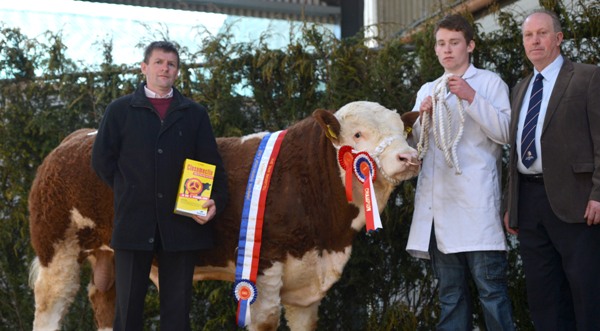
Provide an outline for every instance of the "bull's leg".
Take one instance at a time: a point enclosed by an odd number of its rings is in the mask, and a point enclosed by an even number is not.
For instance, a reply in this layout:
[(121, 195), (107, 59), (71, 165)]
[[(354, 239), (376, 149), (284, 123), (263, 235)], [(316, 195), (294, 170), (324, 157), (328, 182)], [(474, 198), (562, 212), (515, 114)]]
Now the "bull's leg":
[[(158, 269), (157, 265), (153, 264), (151, 267), (151, 269), (149, 277), (150, 279), (153, 283), (155, 285), (156, 289), (159, 289)], [(197, 281), (197, 279), (194, 279), (194, 281)]]
[(106, 291), (100, 291), (92, 282), (88, 286), (88, 296), (93, 309), (96, 322), (98, 327), (98, 331), (112, 331), (113, 327), (115, 311), (115, 307), (116, 293), (114, 285)]
[(64, 235), (64, 239), (54, 244), (54, 254), (51, 261), (43, 265), (36, 259), (32, 265), (31, 278), (34, 290), (35, 302), (35, 312), (33, 326), (33, 330), (59, 330), (61, 321), (75, 297), (79, 289), (80, 279), (80, 264), (78, 260), (82, 251), (77, 236), (77, 231), (85, 227), (95, 227), (94, 223), (90, 220), (83, 217), (74, 209), (71, 216), (71, 222)]
[[(60, 259), (57, 254), (49, 265), (45, 267), (36, 262), (37, 266), (32, 265), (32, 273), (37, 274), (34, 281), (35, 312), (33, 326), (33, 331), (59, 330), (61, 321), (75, 297), (79, 288), (80, 265), (75, 257)], [(33, 270), (37, 267), (37, 271)]]
[(251, 317), (251, 321), (248, 327), (248, 331), (274, 331), (278, 329), (280, 319), (281, 309), (280, 291), (283, 284), (282, 279), (283, 265), (277, 261), (271, 268), (264, 270), (264, 274), (257, 277), (257, 284), (258, 296), (256, 302), (250, 306)]
[(97, 326), (99, 331), (111, 331), (113, 328), (115, 309), (116, 291), (114, 285), (115, 272), (114, 269), (114, 252), (106, 245), (94, 250), (88, 257), (93, 271), (93, 276), (88, 287), (88, 295), (94, 314)]
[(285, 305), (285, 315), (288, 326), (291, 331), (298, 331), (315, 330), (317, 326), (319, 301), (309, 306), (305, 307), (295, 306), (289, 305)]

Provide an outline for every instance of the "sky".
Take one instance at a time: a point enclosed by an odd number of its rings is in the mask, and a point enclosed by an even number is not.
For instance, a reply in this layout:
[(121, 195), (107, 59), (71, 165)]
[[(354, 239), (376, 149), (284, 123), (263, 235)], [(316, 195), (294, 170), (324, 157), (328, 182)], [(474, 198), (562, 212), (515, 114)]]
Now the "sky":
[(166, 35), (172, 40), (193, 50), (198, 49), (197, 45), (207, 33), (216, 35), (224, 25), (233, 23), (236, 41), (241, 42), (255, 41), (264, 30), (281, 31), (280, 35), (274, 34), (269, 43), (274, 47), (284, 47), (289, 41), (288, 35), (290, 23), (283, 20), (272, 20), (231, 16), (220, 14), (175, 10), (69, 0), (0, 0), (0, 23), (3, 27), (20, 28), (22, 33), (33, 39), (44, 38), (45, 31), (62, 32), (63, 40), (67, 47), (67, 55), (75, 60), (90, 64), (100, 63), (102, 59), (102, 49), (99, 42), (113, 39), (113, 59), (116, 64), (133, 64), (141, 62), (143, 50), (135, 46), (142, 40), (154, 40)]
[(68, 55), (74, 59), (89, 63), (98, 63), (102, 61), (102, 50), (98, 42), (113, 39), (113, 55), (115, 63), (133, 64), (141, 60), (142, 50), (135, 47), (143, 35), (152, 38), (144, 24), (154, 31), (168, 31), (168, 35), (176, 41), (183, 45), (193, 44), (197, 35), (196, 26), (203, 26), (211, 33), (216, 34), (227, 18), (225, 15), (152, 8), (97, 3), (69, 0), (0, 0), (0, 19), (6, 27), (19, 27), (24, 34), (33, 39), (42, 38), (45, 31), (62, 32)]

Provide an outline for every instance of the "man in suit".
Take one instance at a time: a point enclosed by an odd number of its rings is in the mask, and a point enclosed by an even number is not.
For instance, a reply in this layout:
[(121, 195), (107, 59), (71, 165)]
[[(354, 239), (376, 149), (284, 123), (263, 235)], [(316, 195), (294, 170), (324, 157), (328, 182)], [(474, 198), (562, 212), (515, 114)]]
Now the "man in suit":
[[(154, 41), (146, 47), (141, 69), (145, 79), (134, 93), (118, 98), (109, 104), (102, 119), (92, 151), (92, 166), (101, 179), (114, 190), (114, 223), (111, 245), (115, 253), (115, 271), (116, 305), (114, 331), (143, 331), (145, 322), (144, 304), (149, 284), (149, 274), (154, 257), (159, 264), (160, 330), (191, 331), (190, 316), (192, 299), (194, 267), (200, 251), (214, 246), (213, 219), (224, 210), (228, 199), (227, 178), (206, 108), (181, 94), (174, 86), (180, 67), (179, 52), (173, 43), (166, 41)], [(174, 214), (174, 207), (184, 162), (187, 158), (215, 165), (216, 169), (211, 198), (204, 203), (208, 215), (190, 217)]]
[(547, 10), (538, 10), (527, 16), (522, 26), (523, 44), (527, 57), (534, 66), (534, 72), (515, 86), (511, 95), (512, 110), (508, 208), (504, 220), (507, 231), (518, 236), (525, 274), (529, 307), (534, 326), (538, 330), (600, 330), (600, 67), (594, 65), (574, 63), (563, 57), (560, 48), (563, 36), (557, 15)]

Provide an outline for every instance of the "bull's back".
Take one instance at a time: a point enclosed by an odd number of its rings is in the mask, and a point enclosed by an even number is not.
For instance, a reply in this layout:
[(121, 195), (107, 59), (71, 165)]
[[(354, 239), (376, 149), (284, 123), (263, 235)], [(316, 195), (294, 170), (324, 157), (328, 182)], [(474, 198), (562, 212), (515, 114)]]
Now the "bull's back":
[(79, 244), (85, 249), (95, 248), (109, 242), (112, 225), (112, 193), (109, 187), (100, 180), (91, 168), (91, 151), (95, 137), (94, 130), (90, 129), (80, 129), (67, 136), (44, 160), (38, 169), (29, 195), (30, 231), (32, 245), (38, 256), (42, 265), (46, 266), (52, 259), (54, 252), (54, 244), (64, 239), (65, 232), (72, 222), (72, 215), (77, 212), (86, 219), (92, 220), (93, 226), (79, 228), (78, 233)]
[[(260, 263), (259, 270), (270, 267), (274, 262), (282, 262), (290, 256), (300, 258), (313, 249), (343, 251), (351, 242), (355, 234), (350, 228), (350, 223), (359, 211), (356, 207), (347, 203), (336, 160), (335, 150), (314, 120), (308, 119), (289, 127), (283, 141), (279, 155), (272, 172), (269, 191), (265, 204)], [(202, 253), (201, 264), (220, 267), (226, 267), (235, 264), (243, 209), (248, 180), (256, 152), (261, 140), (262, 135), (253, 135), (242, 138), (218, 138), (217, 143), (228, 177), (229, 200), (226, 210), (214, 221), (217, 230), (216, 247)]]

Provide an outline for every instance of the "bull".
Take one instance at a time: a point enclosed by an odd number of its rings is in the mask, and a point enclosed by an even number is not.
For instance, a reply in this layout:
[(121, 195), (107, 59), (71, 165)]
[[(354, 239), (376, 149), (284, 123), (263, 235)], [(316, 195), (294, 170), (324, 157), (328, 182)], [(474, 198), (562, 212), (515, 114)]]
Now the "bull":
[[(369, 153), (376, 162), (376, 174), (373, 184), (377, 205), (384, 206), (395, 187), (405, 180), (417, 175), (419, 168), (415, 150), (407, 144), (402, 120), (398, 113), (373, 102), (360, 101), (347, 104), (336, 112), (319, 110), (288, 128), (272, 173), (265, 209), (261, 248), (256, 283), (258, 297), (251, 307), (252, 314), (248, 330), (277, 330), (282, 304), (285, 308), (285, 317), (290, 330), (314, 330), (317, 325), (319, 304), (333, 284), (339, 279), (351, 253), (353, 240), (366, 223), (362, 184), (355, 177), (352, 181), (351, 200), (346, 193), (345, 171), (338, 158), (338, 151), (343, 146)], [(95, 174), (90, 166), (91, 151), (95, 136), (93, 129), (80, 129), (69, 135), (47, 156), (39, 167), (30, 191), (29, 200), (31, 242), (36, 254), (30, 273), (30, 283), (34, 290), (35, 303), (34, 330), (56, 330), (78, 291), (81, 265), (87, 260), (91, 264), (92, 276), (87, 290), (99, 330), (111, 330), (114, 316), (114, 270), (113, 253), (109, 245), (112, 228), (112, 192)], [(200, 253), (194, 280), (235, 280), (236, 258), (244, 197), (254, 155), (264, 133), (241, 137), (218, 138), (217, 142), (228, 176), (230, 202), (221, 216), (213, 220), (216, 232), (216, 247)], [(157, 271), (154, 267), (150, 278), (157, 284)]]

